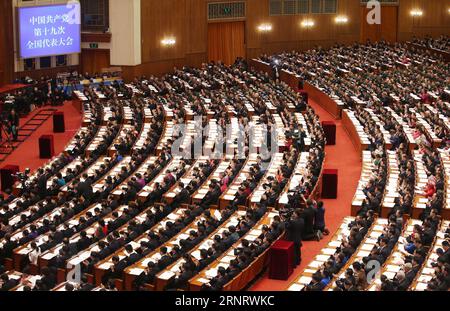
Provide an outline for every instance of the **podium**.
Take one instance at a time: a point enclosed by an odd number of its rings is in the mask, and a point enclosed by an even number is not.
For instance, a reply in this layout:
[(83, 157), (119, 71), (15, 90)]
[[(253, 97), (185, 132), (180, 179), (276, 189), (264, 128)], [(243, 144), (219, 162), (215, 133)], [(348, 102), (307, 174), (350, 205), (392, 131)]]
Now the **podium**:
[(338, 178), (338, 170), (334, 169), (325, 169), (323, 170), (322, 183), (322, 198), (325, 199), (335, 199), (337, 198)]
[(53, 115), (53, 132), (56, 133), (64, 133), (65, 131), (65, 125), (64, 112), (60, 111), (56, 111)]
[(19, 166), (15, 165), (7, 165), (0, 169), (1, 190), (4, 192), (8, 189), (12, 190), (15, 180), (13, 175), (17, 174), (19, 171)]
[(280, 240), (275, 242), (272, 246), (270, 250), (269, 256), (270, 260), (269, 273), (269, 278), (279, 280), (287, 280), (293, 272), (294, 250), (294, 243), (289, 241)]
[(40, 158), (43, 159), (51, 159), (54, 155), (54, 136), (52, 135), (42, 135), (39, 139), (39, 150)]
[(323, 121), (322, 124), (322, 128), (323, 128), (327, 143), (327, 145), (335, 145), (336, 143), (336, 126), (335, 122), (331, 121)]

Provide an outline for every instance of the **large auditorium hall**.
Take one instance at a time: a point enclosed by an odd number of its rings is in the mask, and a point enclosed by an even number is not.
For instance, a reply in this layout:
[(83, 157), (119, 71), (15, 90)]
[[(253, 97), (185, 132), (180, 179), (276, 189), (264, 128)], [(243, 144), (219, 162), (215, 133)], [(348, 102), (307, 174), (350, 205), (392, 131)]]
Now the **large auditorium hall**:
[(0, 0), (0, 306), (10, 298), (12, 303), (50, 303), (58, 307), (58, 295), (19, 299), (11, 292), (110, 292), (109, 296), (86, 294), (86, 300), (65, 293), (61, 308), (70, 303), (93, 307), (105, 299), (119, 310), (139, 301), (155, 308), (234, 310), (240, 307), (280, 310), (310, 300), (318, 307), (332, 307), (339, 302), (356, 306), (366, 303), (387, 307), (386, 294), (394, 298), (393, 304), (410, 303), (421, 296), (414, 292), (431, 292), (449, 301), (450, 280), (450, 0)]

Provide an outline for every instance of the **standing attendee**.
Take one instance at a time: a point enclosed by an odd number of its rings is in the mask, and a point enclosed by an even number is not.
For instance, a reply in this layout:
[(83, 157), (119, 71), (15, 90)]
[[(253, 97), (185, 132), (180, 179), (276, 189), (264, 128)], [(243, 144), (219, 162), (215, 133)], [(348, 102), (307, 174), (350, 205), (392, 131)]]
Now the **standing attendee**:
[(297, 267), (301, 262), (302, 235), (305, 226), (304, 219), (300, 215), (300, 211), (295, 211), (292, 218), (288, 221), (286, 225), (287, 235), (287, 240), (294, 242), (294, 266)]
[(9, 128), (8, 132), (12, 135), (13, 139), (13, 141), (17, 141), (18, 135), (19, 121), (19, 117), (15, 110), (16, 109), (12, 109), (8, 117), (9, 127)]
[(316, 213), (315, 211), (314, 230), (316, 231), (321, 235), (328, 235), (330, 231), (326, 228), (325, 221), (325, 210), (323, 201), (318, 201), (316, 207), (315, 206)]

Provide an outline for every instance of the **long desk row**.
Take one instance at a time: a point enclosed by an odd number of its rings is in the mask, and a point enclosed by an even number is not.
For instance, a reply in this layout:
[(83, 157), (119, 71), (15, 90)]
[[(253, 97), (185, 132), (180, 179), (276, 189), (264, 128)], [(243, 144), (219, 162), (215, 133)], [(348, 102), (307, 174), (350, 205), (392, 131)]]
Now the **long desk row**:
[(443, 170), (444, 174), (445, 183), (444, 188), (444, 199), (442, 212), (441, 214), (444, 219), (450, 220), (450, 166), (450, 155), (448, 151), (445, 151), (441, 149), (438, 149), (440, 156)]
[(342, 122), (343, 126), (346, 130), (350, 137), (353, 143), (360, 154), (369, 147), (370, 143), (368, 135), (365, 133), (364, 128), (356, 117), (354, 112), (350, 110), (344, 109), (342, 113)]
[(253, 153), (248, 155), (248, 157), (245, 163), (238, 174), (225, 192), (221, 196), (219, 200), (219, 207), (222, 209), (229, 205), (235, 198), (239, 188), (244, 181), (248, 178), (250, 171), (251, 167), (257, 163), (257, 154)]
[[(190, 283), (189, 290), (194, 291), (200, 290), (203, 284), (207, 284), (213, 278), (217, 276), (217, 272), (219, 267), (224, 267), (225, 269), (230, 266), (230, 261), (236, 259), (235, 249), (241, 247), (243, 239), (245, 239), (251, 242), (257, 239), (261, 235), (262, 231), (262, 227), (265, 225), (270, 225), (272, 222), (274, 217), (278, 215), (278, 211), (268, 211), (259, 222), (246, 234), (241, 238), (225, 253), (191, 279), (189, 282)], [(239, 287), (239, 285), (233, 284), (233, 280), (225, 285), (223, 290), (228, 290), (235, 289), (235, 287)], [(253, 279), (259, 273), (253, 274), (253, 278), (248, 279)], [(239, 288), (240, 291), (243, 288)]]
[(420, 215), (425, 209), (430, 199), (424, 195), (424, 189), (428, 181), (428, 177), (425, 169), (425, 165), (423, 160), (422, 155), (419, 150), (414, 150), (413, 154), (415, 170), (416, 177), (415, 184), (415, 188), (413, 209), (412, 216), (417, 219)]
[(326, 94), (323, 89), (319, 88), (308, 82), (304, 82), (304, 89), (308, 94), (309, 98), (313, 100), (317, 103), (338, 120), (342, 117), (342, 111), (346, 105), (339, 98), (335, 97), (331, 97)]
[(289, 196), (288, 198), (289, 193), (294, 192), (299, 185), (303, 184), (306, 174), (309, 157), (309, 152), (302, 152), (299, 156), (293, 173), (288, 182), (285, 188), (282, 192), (278, 200), (278, 206), (281, 207), (287, 205), (289, 202)]
[(252, 204), (260, 203), (262, 197), (266, 191), (264, 185), (269, 182), (269, 178), (276, 178), (278, 171), (283, 163), (283, 153), (277, 153), (272, 155), (272, 158), (268, 168), (267, 169), (265, 174), (260, 181), (258, 185), (250, 195), (249, 200), (249, 204), (254, 205)]
[(373, 225), (366, 235), (364, 239), (350, 259), (349, 259), (339, 275), (333, 278), (333, 279), (326, 288), (325, 290), (332, 291), (337, 287), (336, 281), (341, 278), (345, 278), (345, 273), (347, 269), (352, 269), (352, 264), (356, 262), (362, 262), (363, 257), (369, 256), (371, 251), (377, 243), (378, 238), (382, 235), (385, 227), (388, 223), (388, 219), (378, 218)]
[(410, 290), (417, 291), (422, 291), (427, 289), (429, 281), (435, 277), (435, 271), (433, 265), (437, 263), (437, 260), (439, 256), (437, 253), (438, 248), (443, 249), (442, 243), (446, 240), (445, 236), (450, 227), (450, 221), (442, 221), (441, 225), (436, 235), (436, 237), (431, 248), (428, 256), (420, 271), (418, 272), (416, 277), (413, 283), (410, 288)]
[(372, 157), (371, 152), (366, 150), (362, 152), (362, 169), (360, 179), (358, 183), (356, 191), (352, 201), (351, 212), (352, 215), (356, 215), (361, 208), (364, 200), (367, 198), (363, 190), (369, 180), (371, 179), (374, 167), (373, 161)]
[(349, 228), (349, 224), (355, 221), (355, 217), (349, 217), (351, 216), (345, 218), (328, 243), (326, 247), (322, 248), (318, 254), (314, 258), (304, 269), (300, 275), (296, 280), (291, 283), (287, 289), (289, 291), (300, 291), (304, 289), (304, 287), (310, 283), (314, 274), (323, 267), (325, 263), (329, 260), (330, 256), (334, 255), (337, 251), (337, 250), (341, 245), (343, 240), (348, 238), (350, 232)]
[(386, 260), (382, 267), (380, 272), (376, 274), (372, 281), (369, 285), (367, 289), (371, 291), (379, 290), (382, 283), (381, 280), (381, 275), (386, 276), (390, 281), (394, 278), (397, 272), (399, 272), (402, 267), (404, 263), (405, 255), (409, 255), (408, 254), (405, 249), (405, 247), (408, 243), (406, 239), (413, 234), (414, 226), (417, 225), (422, 225), (422, 221), (410, 219), (404, 228), (402, 233), (397, 242), (392, 252)]
[(395, 200), (400, 197), (399, 190), (399, 172), (400, 174), (397, 158), (398, 155), (396, 151), (392, 151), (388, 150), (387, 153), (387, 180), (383, 200), (381, 206), (382, 210), (381, 211), (381, 217), (387, 217), (392, 208), (395, 206)]

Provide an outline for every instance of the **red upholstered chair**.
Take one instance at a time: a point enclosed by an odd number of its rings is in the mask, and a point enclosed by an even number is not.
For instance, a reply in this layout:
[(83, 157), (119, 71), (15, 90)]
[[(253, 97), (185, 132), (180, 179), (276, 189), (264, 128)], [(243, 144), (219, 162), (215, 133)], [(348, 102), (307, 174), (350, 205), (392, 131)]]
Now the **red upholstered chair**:
[(337, 197), (338, 183), (338, 170), (334, 169), (325, 169), (323, 170), (322, 183), (322, 198), (327, 199), (336, 199)]
[(51, 159), (54, 155), (54, 136), (52, 135), (42, 135), (39, 139), (39, 148), (40, 158), (43, 159)]

